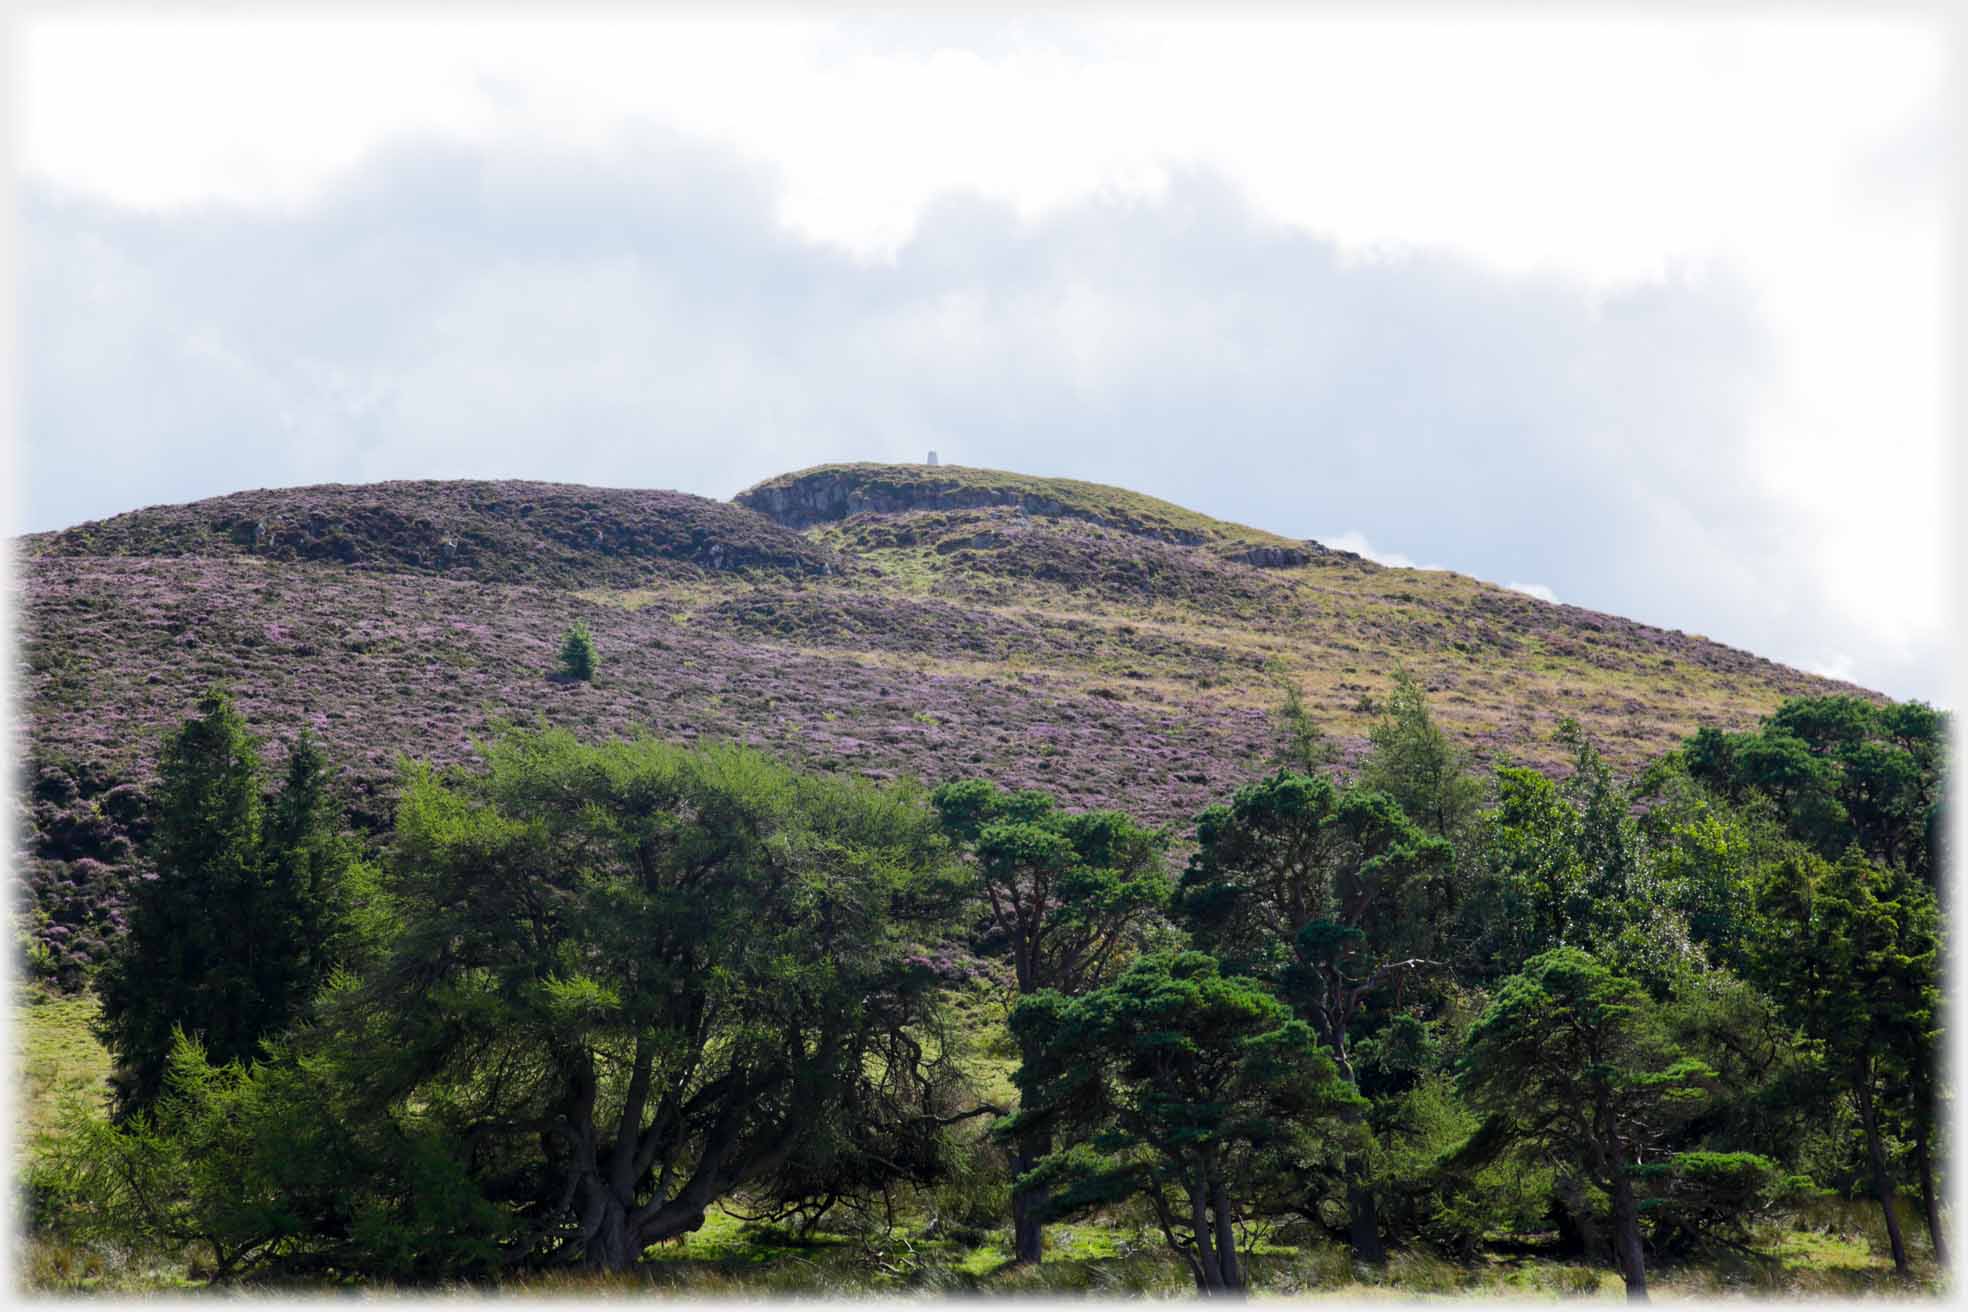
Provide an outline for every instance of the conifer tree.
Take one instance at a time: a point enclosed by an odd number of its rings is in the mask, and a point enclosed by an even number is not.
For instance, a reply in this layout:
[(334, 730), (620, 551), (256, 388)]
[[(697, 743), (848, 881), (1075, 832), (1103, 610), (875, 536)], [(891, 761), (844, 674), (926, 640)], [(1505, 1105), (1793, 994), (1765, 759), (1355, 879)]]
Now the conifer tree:
[[(1050, 796), (1035, 790), (1006, 794), (987, 781), (967, 779), (938, 787), (931, 798), (945, 833), (972, 856), (977, 890), (988, 908), (992, 930), (1007, 946), (1019, 995), (1025, 996), (1049, 989), (1070, 996), (1106, 982), (1168, 900), (1169, 883), (1164, 864), (1166, 834), (1144, 828), (1119, 811), (1062, 812)], [(1041, 1261), (1044, 1234), (1032, 1194), (1019, 1190), (1013, 1195), (1015, 1257), (1022, 1262)], [(1052, 1149), (1043, 1129), (1036, 1126), (1014, 1139), (1013, 1171), (1023, 1173)]]
[(564, 633), (560, 656), (563, 673), (574, 680), (591, 681), (595, 671), (597, 659), (592, 637), (585, 624), (578, 620)]
[[(1447, 841), (1422, 832), (1386, 794), (1366, 788), (1338, 788), (1329, 779), (1282, 772), (1238, 791), (1230, 804), (1210, 807), (1197, 821), (1197, 846), (1178, 888), (1174, 910), (1201, 948), (1219, 956), (1231, 971), (1267, 982), (1309, 1023), (1349, 1084), (1358, 1084), (1350, 1043), (1373, 1003), (1400, 990), (1415, 972), (1436, 967), (1440, 935), (1455, 894), (1448, 878), (1454, 850)], [(1345, 1166), (1352, 1243), (1363, 1261), (1385, 1260), (1367, 1161), (1354, 1154)]]
[(1021, 1091), (1021, 1111), (1002, 1128), (1016, 1137), (1040, 1128), (1069, 1142), (1040, 1160), (1020, 1184), (1040, 1196), (1043, 1215), (1067, 1215), (1141, 1196), (1149, 1201), (1167, 1245), (1187, 1261), (1201, 1294), (1242, 1294), (1248, 1283), (1239, 1258), (1238, 1224), (1301, 1210), (1296, 1164), (1347, 1133), (1335, 1117), (1362, 1105), (1310, 1028), (1254, 980), (1223, 977), (1216, 960), (1201, 952), (1144, 955), (1111, 984), (1072, 1000), (1048, 990), (1022, 1001), (1012, 1015), (1012, 1030), (1029, 1056), (1015, 1077)]
[(1914, 877), (1875, 866), (1854, 846), (1833, 866), (1806, 852), (1777, 865), (1758, 892), (1758, 908), (1769, 928), (1754, 952), (1753, 973), (1807, 1035), (1823, 1045), (1827, 1064), (1839, 1074), (1860, 1118), (1873, 1193), (1881, 1208), (1896, 1268), (1903, 1277), (1911, 1269), (1895, 1203), (1896, 1189), (1887, 1154), (1883, 1118), (1890, 1101), (1904, 1099), (1915, 1126), (1929, 1227), (1938, 1257), (1946, 1254), (1928, 1160), (1935, 1111), (1930, 1083), (1937, 1062), (1939, 927), (1931, 892)]
[(1484, 786), (1470, 771), (1470, 753), (1452, 741), (1433, 720), (1423, 687), (1406, 668), (1399, 668), (1381, 716), (1369, 732), (1373, 748), (1362, 767), (1358, 783), (1390, 795), (1413, 822), (1432, 835), (1456, 842), (1476, 817)]
[(125, 937), (96, 980), (102, 1007), (98, 1033), (117, 1060), (116, 1108), (119, 1118), (151, 1107), (162, 1093), (175, 1030), (183, 1029), (220, 1064), (255, 1059), (262, 1039), (282, 1031), (325, 977), (340, 940), (342, 882), (355, 857), (352, 847), (339, 837), (340, 815), (327, 797), (325, 765), (317, 747), (304, 737), (290, 759), (287, 786), (269, 805), (263, 797), (260, 751), (227, 693), (214, 687), (201, 698), (197, 714), (167, 740), (159, 764), (158, 818), (149, 852), (153, 868), (137, 886)]
[(1581, 1172), (1611, 1199), (1615, 1256), (1631, 1300), (1645, 1301), (1647, 1288), (1636, 1183), (1646, 1165), (1667, 1162), (1666, 1132), (1701, 1108), (1715, 1073), (1705, 1062), (1674, 1049), (1644, 988), (1576, 948), (1559, 948), (1531, 959), (1521, 973), (1506, 979), (1470, 1035), (1459, 1087), (1472, 1106), (1488, 1118), (1484, 1137), (1533, 1144), (1548, 1156)]
[(175, 1027), (198, 1034), (211, 1051), (242, 1056), (241, 1024), (261, 1011), (252, 979), (254, 946), (244, 941), (249, 905), (258, 877), (262, 817), (259, 752), (226, 692), (214, 688), (201, 699), (198, 714), (166, 742), (159, 764), (158, 817), (150, 853), (155, 868), (137, 885), (126, 937), (98, 977), (102, 1038), (120, 1064), (116, 1084), (119, 1116), (151, 1106), (161, 1092)]

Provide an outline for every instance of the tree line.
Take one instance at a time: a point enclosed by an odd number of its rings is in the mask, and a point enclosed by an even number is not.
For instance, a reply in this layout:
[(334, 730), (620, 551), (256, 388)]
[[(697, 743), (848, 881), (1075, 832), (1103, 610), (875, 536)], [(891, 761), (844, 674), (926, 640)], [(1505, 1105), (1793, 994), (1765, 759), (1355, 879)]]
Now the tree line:
[[(1113, 809), (1070, 812), (1047, 794), (961, 778), (932, 789), (800, 770), (738, 745), (684, 748), (649, 738), (587, 744), (560, 730), (502, 728), (468, 771), (405, 764), (390, 841), (366, 854), (345, 832), (326, 758), (304, 734), (271, 788), (255, 741), (223, 691), (211, 692), (162, 753), (149, 877), (137, 889), (126, 938), (94, 982), (117, 1071), (109, 1115), (78, 1107), (30, 1172), (37, 1217), (80, 1233), (205, 1248), (220, 1279), (259, 1269), (428, 1280), (564, 1264), (619, 1271), (724, 1203), (807, 1230), (858, 1206), (995, 1172), (1015, 1260), (1042, 1261), (1049, 1223), (1133, 1209), (1211, 1294), (1243, 1291), (1254, 1238), (1286, 1224), (1329, 1235), (1369, 1264), (1408, 1244), (1469, 1258), (1493, 1235), (1548, 1233), (1611, 1264), (1643, 1299), (1649, 1263), (1748, 1243), (1755, 1223), (1825, 1191), (1876, 1201), (1902, 1275), (1910, 1263), (1897, 1196), (1915, 1195), (1932, 1254), (1944, 1264), (1941, 997), (1947, 721), (1930, 707), (1841, 697), (1792, 699), (1746, 734), (1703, 729), (1630, 781), (1619, 781), (1575, 722), (1558, 730), (1571, 761), (1561, 777), (1509, 764), (1482, 775), (1432, 720), (1422, 687), (1401, 673), (1352, 778), (1288, 692), (1276, 769), (1202, 812), (1184, 838)], [(1016, 1103), (981, 1096), (979, 1038), (956, 1020), (955, 996), (1000, 997)]]

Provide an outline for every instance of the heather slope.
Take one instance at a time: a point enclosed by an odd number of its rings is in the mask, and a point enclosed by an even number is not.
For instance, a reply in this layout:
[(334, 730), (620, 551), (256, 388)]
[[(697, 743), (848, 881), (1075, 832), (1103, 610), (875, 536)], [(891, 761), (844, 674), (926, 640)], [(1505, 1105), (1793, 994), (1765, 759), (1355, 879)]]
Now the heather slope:
[(593, 488), (539, 482), (407, 481), (243, 492), (184, 505), (153, 507), (23, 540), (28, 555), (150, 557), (247, 555), (274, 562), (322, 561), (354, 568), (514, 583), (632, 585), (654, 572), (682, 576), (741, 570), (823, 575), (836, 564), (829, 553), (744, 508), (676, 492)]
[[(1113, 488), (946, 468), (845, 466), (819, 472), (842, 492), (836, 516), (747, 492), (739, 505), (668, 493), (529, 483), (402, 483), (257, 492), (144, 511), (25, 540), (15, 582), (24, 656), (16, 753), (26, 767), (21, 888), (41, 943), (72, 974), (119, 932), (123, 890), (138, 873), (157, 745), (210, 681), (225, 681), (271, 752), (307, 724), (345, 771), (363, 824), (382, 828), (400, 755), (457, 763), (494, 721), (544, 719), (594, 736), (647, 728), (671, 738), (741, 738), (813, 765), (930, 780), (975, 774), (1058, 793), (1070, 806), (1118, 805), (1183, 834), (1198, 809), (1270, 767), (1279, 679), (1293, 680), (1346, 761), (1355, 761), (1397, 663), (1428, 686), (1437, 718), (1484, 762), (1561, 763), (1551, 732), (1560, 716), (1577, 716), (1617, 766), (1632, 770), (1703, 723), (1744, 729), (1788, 695), (1852, 690), (1690, 635), (1527, 597), (1451, 572), (1395, 569), (1208, 518)], [(602, 666), (592, 685), (554, 677), (559, 636), (578, 618), (593, 632)], [(812, 471), (760, 486), (815, 486)]]

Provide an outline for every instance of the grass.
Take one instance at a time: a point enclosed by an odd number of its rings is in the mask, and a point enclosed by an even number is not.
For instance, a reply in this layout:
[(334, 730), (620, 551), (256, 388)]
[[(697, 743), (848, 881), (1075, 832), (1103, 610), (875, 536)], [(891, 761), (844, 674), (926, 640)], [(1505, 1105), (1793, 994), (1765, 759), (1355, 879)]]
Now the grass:
[(106, 1081), (112, 1067), (110, 1056), (89, 1028), (99, 1012), (95, 996), (86, 993), (64, 997), (29, 984), (18, 989), (14, 1017), (14, 1058), (21, 1147), (31, 1145), (54, 1128), (61, 1105), (71, 1097), (105, 1097)]

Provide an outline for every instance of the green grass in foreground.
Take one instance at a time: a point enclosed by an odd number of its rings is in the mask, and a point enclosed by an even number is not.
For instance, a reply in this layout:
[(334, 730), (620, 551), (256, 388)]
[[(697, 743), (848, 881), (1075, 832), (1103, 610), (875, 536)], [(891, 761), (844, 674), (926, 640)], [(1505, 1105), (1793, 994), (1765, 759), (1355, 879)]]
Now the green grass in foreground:
[(70, 1097), (99, 1097), (104, 1096), (112, 1059), (89, 1028), (99, 1011), (92, 993), (63, 997), (29, 985), (18, 990), (14, 1018), (14, 1066), (19, 1113), (18, 1142), (22, 1150), (53, 1128), (61, 1104)]

